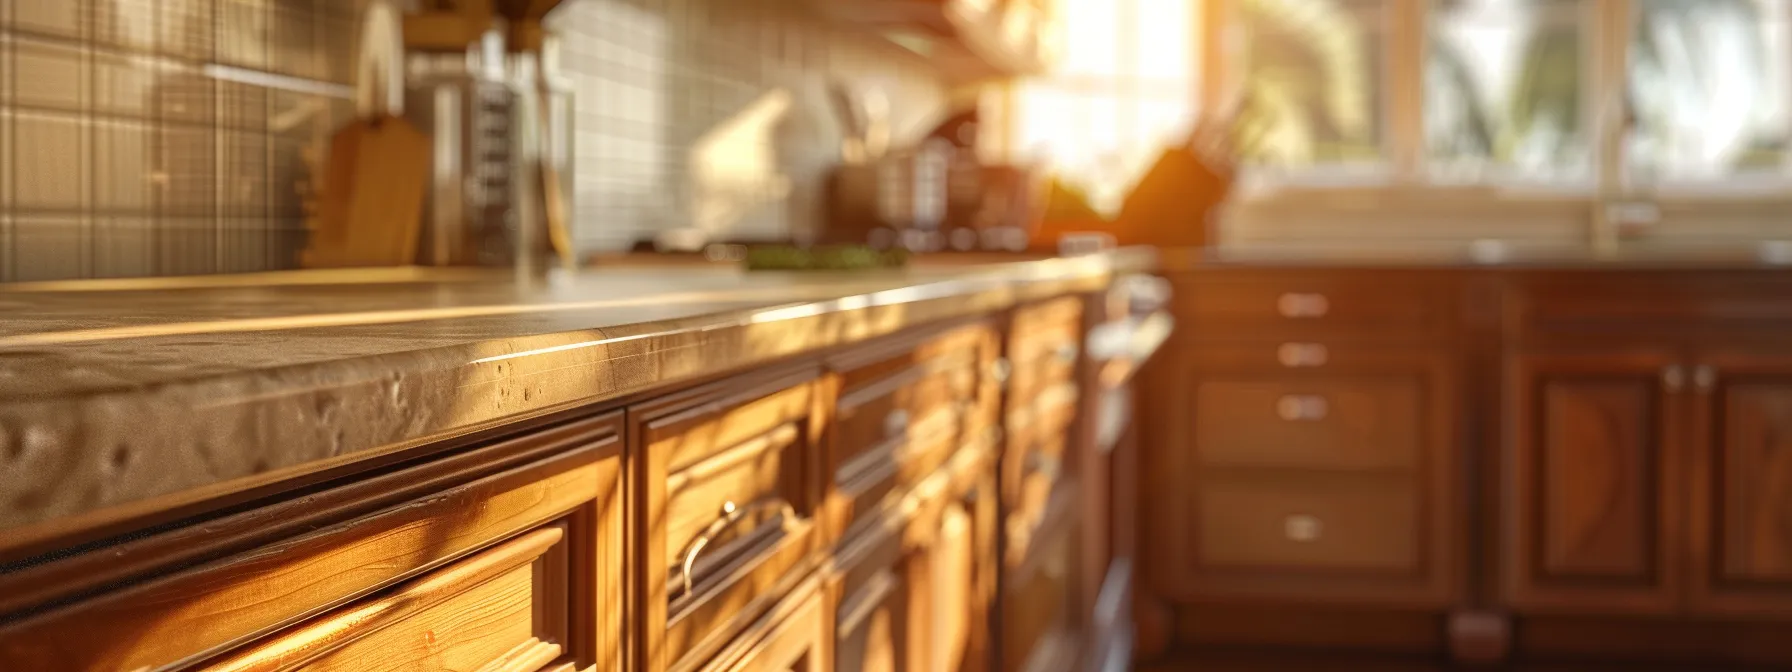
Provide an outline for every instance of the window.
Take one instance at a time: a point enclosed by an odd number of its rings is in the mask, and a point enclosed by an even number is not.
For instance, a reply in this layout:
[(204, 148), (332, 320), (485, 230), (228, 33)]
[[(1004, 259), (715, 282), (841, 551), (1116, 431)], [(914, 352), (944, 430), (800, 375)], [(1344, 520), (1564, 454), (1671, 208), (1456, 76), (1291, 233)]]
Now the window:
[(1225, 44), (1203, 75), (1224, 80), (1223, 90), (1243, 101), (1233, 127), (1250, 177), (1305, 185), (1312, 176), (1367, 175), (1371, 184), (1515, 188), (1603, 194), (1733, 190), (1738, 183), (1785, 191), (1792, 183), (1792, 0), (1224, 0), (1225, 18), (1203, 30)]
[(1662, 181), (1703, 181), (1723, 178), (1785, 176), (1791, 171), (1788, 140), (1792, 134), (1791, 75), (1792, 51), (1788, 33), (1792, 4), (1783, 0), (1644, 0), (1638, 2), (1628, 57), (1628, 91), (1633, 125), (1626, 139), (1627, 176), (1633, 185), (1644, 186)]
[(1428, 16), (1423, 81), (1424, 129), (1429, 173), (1440, 182), (1477, 182), (1492, 178), (1508, 180), (1586, 180), (1592, 172), (1592, 113), (1584, 75), (1591, 57), (1582, 4), (1577, 0), (1437, 0)]
[(1066, 31), (1062, 54), (1051, 75), (1023, 82), (1016, 90), (1016, 151), (1023, 160), (1045, 161), (1056, 176), (1084, 190), (1097, 211), (1116, 212), (1126, 193), (1168, 143), (1179, 141), (1192, 120), (1198, 77), (1195, 54), (1197, 27), (1193, 0), (1058, 0), (1055, 5)]
[(1242, 160), (1261, 167), (1308, 168), (1321, 165), (1362, 166), (1381, 164), (1385, 158), (1383, 143), (1385, 0), (1244, 0), (1235, 6), (1232, 41), (1241, 46), (1234, 76), (1241, 89), (1241, 120), (1236, 132)]

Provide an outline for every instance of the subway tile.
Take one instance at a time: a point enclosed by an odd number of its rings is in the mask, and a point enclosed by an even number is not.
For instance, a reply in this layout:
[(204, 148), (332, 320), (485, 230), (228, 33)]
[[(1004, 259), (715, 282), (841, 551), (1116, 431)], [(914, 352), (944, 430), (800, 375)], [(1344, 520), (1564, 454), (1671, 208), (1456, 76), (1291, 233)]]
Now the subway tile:
[(264, 131), (268, 126), (268, 89), (260, 86), (219, 80), (216, 85), (218, 121), (221, 126), (231, 128), (260, 131)]
[(147, 123), (131, 121), (105, 121), (94, 124), (94, 203), (96, 212), (112, 215), (147, 215), (153, 213), (155, 205), (153, 183), (156, 167), (152, 160), (151, 149), (152, 127)]
[(218, 132), (219, 154), (219, 212), (226, 217), (264, 217), (268, 210), (268, 171), (267, 155), (268, 135), (261, 133), (252, 133), (224, 130)]
[(12, 6), (12, 25), (15, 30), (70, 38), (81, 37), (82, 31), (80, 4), (77, 0), (7, 0), (4, 4)]
[(93, 39), (97, 43), (132, 51), (149, 52), (156, 48), (156, 23), (157, 0), (82, 0), (90, 4), (94, 30)]
[(178, 217), (214, 214), (217, 198), (214, 142), (212, 129), (199, 127), (169, 126), (159, 130), (154, 146), (156, 181), (162, 187), (157, 210), (165, 216)]
[(72, 211), (86, 208), (90, 194), (87, 168), (88, 144), (86, 128), (79, 115), (20, 111), (14, 115), (15, 166), (18, 172), (14, 177), (14, 208), (19, 212)]
[(14, 41), (14, 100), (18, 105), (77, 111), (83, 109), (90, 89), (88, 78), (90, 68), (81, 49), (63, 44), (26, 39)]
[(269, 190), (269, 216), (288, 219), (302, 219), (304, 215), (304, 200), (310, 189), (311, 179), (311, 168), (306, 162), (305, 153), (309, 144), (306, 139), (282, 135), (272, 135), (268, 158)]
[(268, 31), (268, 49), (269, 69), (279, 73), (313, 79), (325, 78), (325, 59), (319, 48), (321, 38), (318, 28), (318, 3), (314, 0), (273, 0), (270, 12), (272, 29)]
[(145, 119), (151, 118), (153, 111), (154, 86), (157, 77), (156, 66), (146, 57), (109, 53), (96, 53), (93, 60), (94, 86), (94, 110), (99, 113)]
[(217, 272), (237, 273), (269, 270), (269, 221), (264, 218), (224, 219), (220, 224), (221, 266)]
[(157, 49), (159, 53), (193, 61), (206, 61), (212, 59), (214, 54), (216, 13), (215, 0), (159, 0), (158, 31)]
[(91, 277), (141, 277), (155, 274), (155, 220), (147, 217), (100, 217), (94, 221), (92, 252), (93, 260)]
[(342, 7), (343, 3), (332, 0), (325, 0), (324, 5), (317, 15), (319, 41), (318, 46), (324, 61), (321, 75), (327, 80), (340, 83), (350, 83), (354, 81), (353, 56), (356, 52), (358, 39), (360, 33), (359, 18), (352, 7)]
[(214, 0), (216, 4), (216, 60), (223, 63), (257, 69), (266, 69), (268, 65), (269, 20), (270, 12), (265, 0)]
[[(3, 210), (0, 210), (0, 282), (8, 282), (13, 281), (14, 269), (12, 250), (12, 225), (11, 216)], [(8, 7), (0, 7), (0, 12), (10, 11)]]
[(153, 88), (158, 118), (163, 122), (195, 124), (210, 124), (213, 120), (218, 81), (205, 76), (197, 68), (183, 67), (170, 67), (158, 72)]
[(267, 260), (270, 268), (280, 269), (295, 268), (299, 266), (299, 257), (307, 243), (310, 233), (302, 220), (276, 218), (270, 221), (270, 227), (268, 235), (269, 244)]
[(12, 280), (23, 281), (62, 279), (84, 276), (87, 269), (89, 232), (86, 219), (78, 217), (18, 217), (12, 222)]
[(191, 275), (215, 273), (217, 266), (217, 245), (219, 233), (215, 221), (210, 218), (163, 217), (156, 228), (155, 244), (156, 252), (156, 274), (161, 275)]

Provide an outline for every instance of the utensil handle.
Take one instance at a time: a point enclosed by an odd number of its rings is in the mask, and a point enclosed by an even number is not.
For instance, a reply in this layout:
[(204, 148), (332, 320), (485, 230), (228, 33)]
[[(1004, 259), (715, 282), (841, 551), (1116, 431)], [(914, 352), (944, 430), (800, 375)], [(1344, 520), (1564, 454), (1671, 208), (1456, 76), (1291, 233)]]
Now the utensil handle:
[(383, 115), (399, 116), (403, 114), (403, 37), (400, 18), (390, 0), (369, 0), (363, 19), (360, 49), (357, 61), (356, 96), (357, 114), (364, 119)]

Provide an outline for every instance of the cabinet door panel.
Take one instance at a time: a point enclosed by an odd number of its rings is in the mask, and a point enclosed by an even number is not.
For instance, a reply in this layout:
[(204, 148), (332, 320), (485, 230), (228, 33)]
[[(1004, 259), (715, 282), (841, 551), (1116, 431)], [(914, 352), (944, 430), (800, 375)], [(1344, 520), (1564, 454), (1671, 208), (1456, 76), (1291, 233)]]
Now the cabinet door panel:
[(1507, 486), (1510, 537), (1506, 565), (1510, 600), (1522, 608), (1586, 611), (1670, 609), (1674, 597), (1675, 569), (1671, 567), (1674, 547), (1676, 474), (1673, 457), (1675, 414), (1671, 387), (1680, 375), (1670, 352), (1645, 351), (1640, 353), (1519, 355), (1514, 362), (1508, 410), (1512, 415)]
[(1792, 614), (1792, 358), (1735, 351), (1705, 353), (1693, 377), (1698, 403), (1692, 474), (1694, 573), (1693, 600), (1698, 611), (1720, 614)]

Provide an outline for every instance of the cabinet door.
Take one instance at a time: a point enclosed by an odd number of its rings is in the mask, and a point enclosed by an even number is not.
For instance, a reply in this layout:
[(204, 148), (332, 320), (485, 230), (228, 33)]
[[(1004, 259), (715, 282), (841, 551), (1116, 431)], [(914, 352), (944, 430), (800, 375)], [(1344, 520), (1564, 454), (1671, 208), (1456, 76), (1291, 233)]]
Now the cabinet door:
[(1591, 612), (1664, 612), (1672, 608), (1676, 590), (1678, 471), (1674, 460), (1681, 388), (1686, 374), (1670, 351), (1651, 350), (1631, 352), (1520, 354), (1509, 361), (1507, 449), (1504, 567), (1508, 599), (1520, 609)]
[(1693, 545), (1692, 598), (1695, 610), (1715, 614), (1792, 614), (1792, 357), (1736, 351), (1703, 352), (1689, 378), (1697, 403), (1690, 482), (1693, 503), (1690, 524)]
[(841, 553), (842, 568), (835, 591), (837, 595), (834, 669), (838, 672), (909, 672), (916, 669), (912, 661), (913, 638), (909, 634), (912, 615), (908, 562), (898, 535), (888, 537), (867, 539)]

